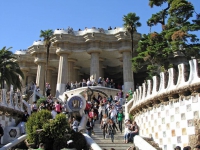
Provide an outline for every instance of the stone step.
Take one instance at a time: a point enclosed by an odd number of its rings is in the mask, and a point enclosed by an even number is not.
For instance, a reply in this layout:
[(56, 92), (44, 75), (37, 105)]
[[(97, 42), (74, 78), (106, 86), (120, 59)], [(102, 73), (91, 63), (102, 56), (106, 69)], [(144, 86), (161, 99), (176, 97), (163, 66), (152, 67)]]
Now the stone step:
[[(103, 138), (104, 140), (103, 135), (102, 135), (98, 137), (96, 136), (97, 137), (93, 136), (92, 135), (92, 139), (96, 142), (96, 140), (103, 140)], [(124, 141), (124, 137), (122, 136), (114, 136), (115, 141), (116, 140), (119, 140)], [(109, 138), (105, 138), (107, 139), (111, 139), (110, 136)]]
[[(95, 139), (95, 142), (98, 143), (112, 143), (111, 138), (102, 139), (104, 138), (100, 139)], [(118, 139), (114, 138), (114, 143), (120, 144), (118, 143), (123, 144), (128, 144), (123, 142), (125, 141), (121, 139)]]
[(111, 150), (109, 149), (114, 148), (116, 150), (125, 150), (129, 147), (134, 145), (131, 143), (132, 144), (127, 143), (129, 144), (125, 144), (119, 143), (120, 144), (116, 143), (115, 144), (115, 140), (114, 143), (102, 143), (98, 144), (102, 149)]
[[(134, 144), (132, 143), (127, 143), (129, 144), (124, 143), (124, 126), (122, 127), (123, 129), (122, 133), (118, 130), (114, 136), (114, 142), (111, 141), (111, 137), (109, 135), (109, 138), (104, 139), (103, 136), (103, 131), (100, 127), (100, 124), (96, 123), (93, 129), (93, 130), (95, 134), (91, 136), (94, 141), (102, 148), (102, 150), (104, 149), (109, 150), (112, 148), (114, 148), (116, 150), (125, 150)], [(117, 126), (118, 128), (118, 125)]]

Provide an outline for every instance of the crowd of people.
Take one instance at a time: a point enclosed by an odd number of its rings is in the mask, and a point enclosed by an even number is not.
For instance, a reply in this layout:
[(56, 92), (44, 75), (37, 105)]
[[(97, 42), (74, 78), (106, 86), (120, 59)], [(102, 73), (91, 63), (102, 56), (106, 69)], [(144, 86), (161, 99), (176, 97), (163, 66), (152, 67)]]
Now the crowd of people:
[(79, 82), (75, 81), (67, 82), (66, 86), (66, 90), (71, 90), (82, 87), (93, 86), (101, 86), (105, 87), (114, 88), (121, 89), (122, 87), (118, 84), (117, 86), (114, 82), (113, 79), (105, 78), (107, 79), (105, 79), (101, 77), (99, 77), (99, 79), (97, 81), (93, 78), (90, 79), (89, 77), (86, 81), (86, 79), (81, 79), (83, 80)]
[[(115, 95), (111, 95), (107, 97), (100, 94), (94, 95), (91, 99), (86, 101), (85, 114), (88, 114), (88, 120), (86, 126), (87, 133), (90, 137), (94, 133), (93, 129), (97, 121), (99, 123), (102, 130), (102, 135), (103, 139), (110, 138), (113, 143), (114, 141), (114, 136), (118, 130), (122, 135), (122, 125), (124, 124), (125, 127), (124, 132), (124, 143), (134, 143), (134, 136), (139, 135), (139, 127), (136, 122), (128, 119), (124, 121), (123, 106), (122, 108), (123, 102), (124, 94), (122, 90)], [(38, 106), (36, 100), (31, 106), (31, 113), (35, 113), (41, 110), (46, 109), (50, 111), (53, 119), (55, 119), (56, 115), (63, 112), (67, 113), (66, 109), (65, 104), (62, 105), (59, 101), (54, 99), (50, 92), (51, 92), (51, 88), (49, 83), (46, 83), (46, 93), (47, 99)], [(105, 81), (104, 78), (99, 77), (97, 82), (93, 79), (88, 79), (87, 82), (84, 78), (83, 81), (78, 83), (76, 82), (71, 82), (71, 84), (67, 83), (66, 88), (69, 90), (74, 89), (79, 87), (90, 86), (94, 86), (99, 85), (107, 87), (114, 88), (115, 84), (112, 79), (107, 78)], [(20, 126), (20, 130), (22, 135), (26, 133), (25, 129), (25, 125), (29, 117), (28, 111), (25, 111), (22, 117), (22, 120)], [(71, 126), (72, 130), (78, 133), (79, 122), (76, 117), (72, 117)], [(187, 146), (182, 149), (179, 145), (173, 150), (191, 150), (191, 146)], [(1, 138), (4, 134), (3, 128), (2, 128), (0, 123), (0, 141), (1, 143)], [(132, 95), (133, 93), (132, 89), (128, 90), (128, 95)], [(200, 145), (196, 145), (196, 150), (200, 150)], [(44, 146), (41, 142), (40, 148), (41, 150)], [(30, 87), (39, 91), (39, 87), (36, 88)]]

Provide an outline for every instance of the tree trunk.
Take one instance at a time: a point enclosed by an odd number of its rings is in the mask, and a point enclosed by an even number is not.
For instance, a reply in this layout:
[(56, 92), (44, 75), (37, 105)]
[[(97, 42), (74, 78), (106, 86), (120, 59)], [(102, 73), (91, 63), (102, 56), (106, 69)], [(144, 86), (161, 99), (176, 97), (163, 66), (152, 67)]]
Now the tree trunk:
[(132, 48), (131, 46), (132, 50), (132, 59), (133, 57), (133, 32), (131, 32), (131, 38)]
[(45, 90), (44, 88), (43, 93), (45, 96), (46, 92), (45, 93), (46, 89), (47, 78), (48, 72), (48, 66), (49, 56), (49, 52), (51, 43), (50, 42), (47, 46), (47, 50), (46, 63), (45, 76), (44, 82), (44, 86)]

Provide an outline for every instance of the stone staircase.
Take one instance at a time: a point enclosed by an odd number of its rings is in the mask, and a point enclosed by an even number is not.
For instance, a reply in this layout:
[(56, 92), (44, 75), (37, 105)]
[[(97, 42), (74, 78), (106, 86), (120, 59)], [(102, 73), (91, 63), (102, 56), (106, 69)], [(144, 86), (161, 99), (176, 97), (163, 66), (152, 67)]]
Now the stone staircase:
[(92, 135), (92, 139), (103, 149), (101, 150), (111, 150), (109, 149), (114, 148), (116, 150), (125, 150), (131, 146), (133, 146), (133, 143), (124, 143), (124, 132), (117, 131), (117, 132), (114, 136), (114, 142), (112, 142), (110, 136), (108, 139), (104, 139), (103, 136), (103, 132), (100, 127), (100, 123), (99, 125), (96, 121), (93, 131), (94, 129), (95, 135)]

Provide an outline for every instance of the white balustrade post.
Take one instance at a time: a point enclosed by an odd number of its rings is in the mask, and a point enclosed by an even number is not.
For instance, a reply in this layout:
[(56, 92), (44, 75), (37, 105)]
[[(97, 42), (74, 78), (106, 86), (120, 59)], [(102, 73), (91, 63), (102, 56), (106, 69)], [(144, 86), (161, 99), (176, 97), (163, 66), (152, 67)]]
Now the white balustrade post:
[(6, 89), (2, 89), (2, 101), (1, 105), (4, 106), (8, 107), (7, 106), (6, 94), (7, 90)]
[(11, 85), (10, 90), (10, 101), (9, 106), (10, 108), (14, 108), (13, 99), (13, 85)]

